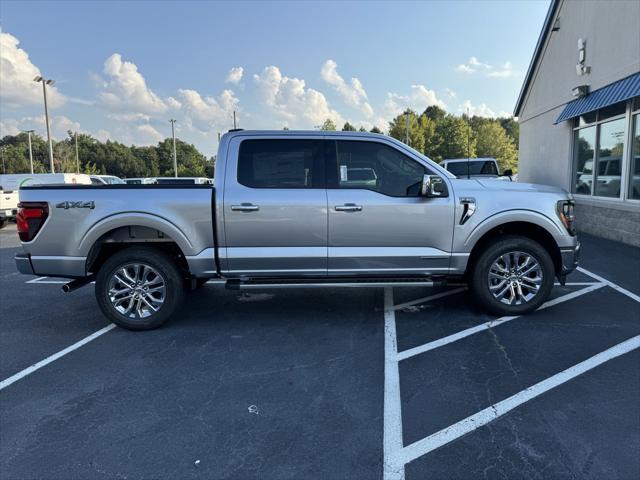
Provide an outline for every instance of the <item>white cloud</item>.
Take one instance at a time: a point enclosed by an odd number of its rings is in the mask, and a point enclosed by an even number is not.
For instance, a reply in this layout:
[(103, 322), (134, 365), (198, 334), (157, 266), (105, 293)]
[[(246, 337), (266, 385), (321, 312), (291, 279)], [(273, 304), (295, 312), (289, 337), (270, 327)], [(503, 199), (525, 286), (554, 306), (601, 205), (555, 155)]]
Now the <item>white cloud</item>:
[(306, 87), (305, 80), (284, 76), (277, 66), (266, 66), (261, 74), (254, 74), (253, 78), (257, 88), (260, 99), (274, 114), (293, 128), (312, 127), (322, 124), (326, 119), (330, 118), (338, 125), (343, 124), (343, 118), (337, 111), (331, 108), (325, 96), (320, 92), (314, 89)]
[(175, 98), (170, 96), (166, 100), (167, 105), (171, 108), (176, 110), (181, 108), (182, 104), (176, 99)]
[(241, 80), (243, 76), (244, 71), (243, 67), (234, 67), (229, 70), (225, 83), (226, 82), (227, 83), (238, 84)]
[[(0, 137), (7, 135), (16, 135), (22, 131), (31, 130), (35, 130), (35, 133), (46, 139), (46, 127), (44, 114), (35, 116), (26, 116), (19, 118), (13, 118), (3, 119), (0, 123)], [(72, 120), (64, 115), (50, 117), (52, 138), (56, 140), (62, 140), (68, 137), (68, 131), (77, 132), (83, 132), (80, 123)]]
[(472, 56), (466, 64), (460, 64), (455, 67), (455, 70), (460, 73), (467, 74), (473, 74), (477, 72), (481, 72), (485, 73), (487, 77), (496, 78), (504, 78), (512, 76), (514, 74), (511, 62), (507, 61), (500, 68), (495, 68), (491, 64), (479, 61), (476, 56)]
[(323, 65), (321, 71), (321, 76), (324, 81), (336, 90), (348, 105), (352, 107), (357, 108), (368, 118), (374, 115), (373, 109), (368, 102), (367, 94), (362, 84), (358, 78), (352, 77), (350, 83), (347, 83), (341, 75), (337, 71), (337, 63), (329, 58)]
[(95, 134), (95, 138), (102, 142), (106, 142), (106, 141), (111, 139), (112, 135), (109, 131), (103, 129), (99, 129)]
[(148, 122), (152, 118), (148, 115), (140, 113), (111, 113), (106, 115), (107, 117), (118, 122), (134, 122), (141, 121)]
[[(19, 48), (19, 40), (11, 34), (0, 32), (0, 99), (5, 105), (16, 108), (42, 104), (43, 100), (42, 84), (34, 82), (34, 77), (43, 75), (38, 68), (33, 64), (25, 50)], [(49, 106), (53, 108), (61, 106), (67, 98), (59, 92), (55, 86), (47, 86), (47, 98)]]
[(165, 112), (168, 108), (166, 103), (147, 86), (146, 81), (134, 63), (123, 60), (120, 54), (114, 53), (104, 62), (104, 73), (108, 78), (102, 79), (101, 90), (99, 97), (103, 104), (113, 110), (135, 111), (148, 114), (156, 114)]
[(513, 69), (511, 63), (507, 61), (503, 65), (500, 69), (489, 72), (487, 76), (497, 78), (503, 78), (510, 77), (514, 74)]
[(475, 116), (491, 118), (496, 118), (511, 117), (510, 113), (505, 111), (501, 111), (497, 112), (493, 110), (487, 105), (485, 103), (481, 103), (478, 105), (473, 105), (470, 100), (466, 100), (459, 108), (458, 111), (465, 114), (468, 113), (472, 116)]
[(448, 88), (445, 88), (444, 90), (447, 97), (451, 99), (455, 99), (457, 96), (456, 92)]
[(141, 124), (136, 129), (137, 134), (136, 137), (136, 144), (147, 145), (152, 145), (156, 144), (166, 138), (151, 125), (149, 124)]
[(422, 113), (426, 107), (434, 105), (446, 110), (447, 106), (445, 102), (438, 98), (434, 90), (430, 90), (423, 85), (412, 85), (409, 95), (402, 95), (391, 92), (387, 92), (387, 97), (383, 109), (385, 117), (390, 119), (401, 113), (408, 108), (412, 109), (418, 113)]
[(232, 123), (233, 111), (237, 108), (239, 101), (232, 90), (225, 90), (216, 98), (209, 96), (203, 97), (200, 93), (195, 90), (189, 89), (180, 89), (179, 94), (181, 101), (182, 110), (185, 115), (185, 120), (188, 125), (200, 130), (210, 130), (216, 127), (231, 127)]

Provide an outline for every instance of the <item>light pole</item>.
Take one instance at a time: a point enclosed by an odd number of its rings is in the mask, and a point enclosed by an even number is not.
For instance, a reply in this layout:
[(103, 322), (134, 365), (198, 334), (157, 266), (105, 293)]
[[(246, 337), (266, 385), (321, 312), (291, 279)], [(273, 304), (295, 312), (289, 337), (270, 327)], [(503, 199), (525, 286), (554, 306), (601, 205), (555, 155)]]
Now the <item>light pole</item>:
[(173, 145), (173, 149), (174, 171), (174, 175), (176, 178), (178, 177), (177, 162), (176, 144), (175, 135), (175, 130), (174, 126), (176, 122), (176, 120), (174, 119), (170, 119), (171, 126), (172, 130)]
[(79, 175), (80, 171), (79, 155), (78, 150), (78, 135), (76, 130), (75, 135), (75, 152), (76, 156), (77, 172)]
[(5, 147), (3, 146), (1, 147), (0, 148), (0, 153), (2, 160), (2, 166), (3, 174), (6, 174), (5, 163), (4, 159), (4, 155)]
[(41, 76), (36, 76), (34, 79), (35, 82), (42, 82), (43, 90), (45, 113), (46, 127), (48, 140), (49, 150), (49, 154), (51, 173), (55, 173), (54, 169), (53, 150), (48, 111), (47, 98), (46, 89), (46, 85), (52, 85), (56, 82), (51, 79), (46, 79)]
[(30, 166), (31, 174), (34, 174), (33, 160), (32, 149), (32, 145), (31, 136), (33, 132), (34, 134), (34, 130), (28, 130), (23, 132), (28, 134), (28, 140), (29, 154)]

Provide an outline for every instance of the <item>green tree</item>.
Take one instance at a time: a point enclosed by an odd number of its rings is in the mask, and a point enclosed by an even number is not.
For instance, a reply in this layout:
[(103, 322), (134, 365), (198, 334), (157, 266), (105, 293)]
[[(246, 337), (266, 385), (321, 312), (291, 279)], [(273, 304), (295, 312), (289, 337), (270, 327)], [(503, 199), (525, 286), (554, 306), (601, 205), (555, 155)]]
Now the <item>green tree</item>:
[(360, 132), (366, 132), (366, 128), (365, 130), (364, 126), (359, 126), (361, 127), (357, 130)]
[(406, 142), (407, 126), (407, 116), (409, 122), (408, 126), (409, 136), (408, 142), (409, 146), (421, 152), (424, 151), (424, 131), (423, 133), (424, 124), (414, 111), (409, 109), (397, 116), (390, 122), (389, 129), (389, 135), (403, 142)]
[(320, 130), (327, 131), (336, 131), (337, 129), (335, 123), (330, 119), (326, 119), (322, 125)]
[(356, 128), (351, 124), (347, 121), (342, 128), (342, 131), (356, 131)]
[(434, 134), (440, 143), (433, 151), (430, 156), (433, 160), (440, 161), (444, 159), (476, 157), (476, 140), (470, 127), (464, 118), (448, 115), (436, 124)]
[(376, 126), (373, 126), (371, 130), (370, 129), (370, 133), (375, 133), (380, 134), (384, 133)]
[[(207, 165), (208, 163), (206, 157), (199, 152), (194, 145), (184, 142), (180, 140), (176, 140), (176, 148), (178, 168), (178, 176), (193, 176), (202, 177), (206, 176)], [(173, 147), (172, 140), (167, 138), (158, 144), (157, 151), (160, 176), (174, 176), (173, 151)]]
[(518, 148), (519, 146), (519, 123), (512, 117), (505, 118), (499, 118), (498, 120), (508, 136), (513, 140), (514, 145)]
[(438, 123), (444, 119), (447, 115), (446, 111), (436, 105), (432, 105), (427, 107), (422, 114), (434, 122)]
[(477, 142), (477, 155), (480, 157), (488, 157), (495, 158), (498, 162), (501, 171), (511, 169), (515, 172), (517, 168), (518, 153), (513, 141), (502, 126), (499, 121), (493, 120), (481, 124), (476, 132)]

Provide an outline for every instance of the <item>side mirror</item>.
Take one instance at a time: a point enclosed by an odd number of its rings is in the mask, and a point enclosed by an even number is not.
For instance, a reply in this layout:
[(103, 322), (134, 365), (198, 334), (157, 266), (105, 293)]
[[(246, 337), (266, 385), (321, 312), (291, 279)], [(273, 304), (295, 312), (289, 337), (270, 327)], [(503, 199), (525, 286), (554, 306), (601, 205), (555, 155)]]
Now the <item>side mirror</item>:
[(505, 176), (509, 176), (509, 177), (513, 176), (513, 172), (512, 169), (508, 169), (504, 171), (503, 171), (502, 175)]
[(439, 176), (433, 175), (429, 175), (425, 174), (423, 177), (420, 191), (421, 195), (428, 198), (441, 197), (447, 197), (447, 191), (445, 182)]

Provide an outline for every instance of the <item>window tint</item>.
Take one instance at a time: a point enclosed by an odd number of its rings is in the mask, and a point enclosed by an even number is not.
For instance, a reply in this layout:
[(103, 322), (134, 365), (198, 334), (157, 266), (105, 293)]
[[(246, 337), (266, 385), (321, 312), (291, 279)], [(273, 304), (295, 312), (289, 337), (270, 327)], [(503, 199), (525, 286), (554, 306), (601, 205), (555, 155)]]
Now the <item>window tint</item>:
[(238, 165), (238, 182), (246, 186), (256, 188), (324, 188), (322, 177), (322, 142), (315, 140), (243, 140), (240, 146)]
[(494, 162), (490, 161), (483, 161), (471, 160), (468, 162), (462, 162), (448, 163), (447, 168), (450, 172), (458, 177), (464, 177), (468, 175), (498, 175), (498, 171)]
[(359, 141), (336, 141), (337, 164), (336, 181), (338, 188), (358, 188), (372, 190), (386, 195), (398, 197), (413, 196), (418, 196), (422, 180), (424, 174), (428, 173), (425, 167), (395, 149), (380, 143)]

